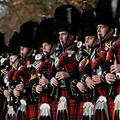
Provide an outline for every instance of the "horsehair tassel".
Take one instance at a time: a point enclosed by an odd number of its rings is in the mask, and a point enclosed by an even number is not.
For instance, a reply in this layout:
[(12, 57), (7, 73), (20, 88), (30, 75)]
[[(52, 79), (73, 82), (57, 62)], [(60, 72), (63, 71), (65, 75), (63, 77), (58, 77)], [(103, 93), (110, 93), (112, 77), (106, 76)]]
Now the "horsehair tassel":
[(91, 120), (93, 115), (94, 115), (94, 106), (92, 102), (85, 102), (83, 105), (83, 115), (85, 118), (88, 117), (88, 120)]
[(58, 103), (57, 114), (57, 120), (60, 120), (58, 119), (63, 120), (69, 120), (68, 109), (67, 103), (67, 99), (63, 96), (61, 96)]
[(38, 116), (38, 120), (41, 120), (41, 118), (45, 118), (42, 120), (51, 120), (52, 119), (51, 116), (51, 112), (50, 105), (48, 103), (44, 103), (40, 105), (40, 112)]
[(21, 104), (18, 108), (16, 114), (16, 120), (27, 120), (27, 107), (26, 109), (27, 104), (25, 100), (23, 99), (21, 99), (20, 102)]
[(7, 108), (8, 106), (8, 110), (5, 117), (6, 119), (7, 120), (16, 120), (15, 117), (15, 112), (12, 104), (13, 100), (13, 98), (12, 97), (8, 97), (7, 99), (8, 103)]
[(114, 120), (119, 120), (120, 118), (120, 114), (119, 116), (120, 112), (120, 95), (118, 95), (115, 97), (114, 104), (115, 104), (114, 111)]
[[(105, 120), (109, 120), (108, 108), (107, 104), (107, 100), (105, 96), (100, 96), (97, 101), (96, 104), (95, 111), (95, 115), (101, 116), (100, 117), (102, 118), (100, 119), (105, 118), (107, 119)], [(99, 112), (100, 111), (100, 113), (96, 113)], [(94, 117), (96, 118), (97, 116)], [(98, 117), (97, 119), (99, 119)], [(99, 114), (101, 115), (98, 115)]]

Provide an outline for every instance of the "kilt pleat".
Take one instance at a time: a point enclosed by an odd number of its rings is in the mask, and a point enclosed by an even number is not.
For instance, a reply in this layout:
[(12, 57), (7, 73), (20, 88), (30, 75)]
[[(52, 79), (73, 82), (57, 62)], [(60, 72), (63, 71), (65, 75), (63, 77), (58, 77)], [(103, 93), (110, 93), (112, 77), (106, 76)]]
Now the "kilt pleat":
[(75, 113), (73, 116), (73, 120), (82, 120), (83, 114), (83, 104), (84, 102), (83, 101), (79, 99), (79, 103), (78, 101), (75, 106), (76, 110), (74, 113)]
[(120, 94), (120, 82), (118, 82), (116, 92), (116, 94)]
[(110, 120), (114, 120), (114, 101), (110, 98), (108, 98), (108, 108)]
[(37, 120), (38, 118), (38, 104), (36, 103), (37, 104), (32, 104), (28, 105), (28, 119), (31, 120)]
[(49, 97), (49, 102), (51, 109), (52, 116), (52, 120), (56, 120), (57, 112), (57, 100), (56, 100), (51, 97)]

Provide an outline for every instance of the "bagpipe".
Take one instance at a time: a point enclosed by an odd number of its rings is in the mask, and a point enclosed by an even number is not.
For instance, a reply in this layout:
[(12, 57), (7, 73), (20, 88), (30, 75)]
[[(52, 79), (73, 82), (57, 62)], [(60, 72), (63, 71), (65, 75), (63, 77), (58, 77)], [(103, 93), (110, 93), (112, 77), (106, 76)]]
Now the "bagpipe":
[[(105, 98), (106, 94), (105, 88), (106, 89), (107, 88), (101, 87), (103, 88), (103, 92), (102, 90), (96, 90), (101, 93), (101, 92), (105, 93), (104, 95), (103, 93), (104, 96), (100, 96), (97, 101), (96, 103), (95, 110), (95, 118), (93, 119), (102, 120), (104, 119), (109, 120), (110, 119), (108, 109), (107, 101), (106, 96)], [(108, 93), (110, 97), (111, 95), (112, 99), (115, 95), (115, 86), (113, 85), (114, 83), (113, 84), (108, 86), (109, 93)], [(117, 108), (118, 106), (117, 107), (118, 103), (117, 105), (118, 102), (116, 97), (115, 110), (114, 111), (115, 115), (114, 116), (118, 115), (119, 116), (117, 113), (119, 113), (118, 111), (119, 111)], [(111, 45), (109, 46), (113, 47), (111, 46), (113, 41), (114, 41), (117, 36), (116, 33), (117, 33), (115, 28), (115, 33), (113, 34), (113, 38), (111, 44), (110, 42)], [(100, 70), (96, 71), (98, 75), (101, 75), (102, 70), (100, 66), (99, 65), (99, 69)], [(114, 64), (118, 63), (116, 61), (116, 56), (114, 56)], [(102, 51), (102, 46), (100, 42), (100, 48)], [(109, 51), (108, 52), (107, 55), (109, 52), (110, 47), (108, 49), (104, 49)], [(101, 37), (100, 36), (99, 40), (102, 41)], [(98, 85), (97, 87), (99, 87)], [(115, 117), (114, 119), (116, 119)], [(117, 109), (117, 112), (116, 111)]]
[[(41, 85), (43, 89), (42, 91), (38, 93), (38, 97), (40, 105), (39, 108), (38, 112), (39, 110), (38, 115), (38, 120), (52, 120), (52, 117), (51, 108), (48, 102), (49, 101), (44, 100), (46, 101), (42, 101), (42, 95), (43, 97), (45, 92), (45, 96), (49, 98), (49, 94), (47, 92), (48, 96), (46, 96), (46, 92), (44, 90), (50, 91), (47, 89), (49, 89), (47, 85), (44, 85), (44, 87), (41, 83), (41, 79), (46, 76), (42, 75), (44, 74), (38, 73), (39, 82), (38, 80), (39, 85)], [(47, 99), (46, 97), (45, 99)]]
[(29, 119), (28, 118), (27, 113), (29, 112), (26, 107), (28, 106), (29, 108), (29, 104), (31, 104), (32, 102), (32, 104), (36, 103), (39, 98), (39, 96), (38, 95), (33, 93), (33, 88), (32, 88), (33, 86), (32, 85), (40, 80), (41, 75), (39, 76), (38, 72), (39, 66), (44, 58), (43, 58), (42, 54), (37, 54), (33, 56), (35, 60), (36, 61), (32, 61), (34, 62), (30, 64), (24, 67), (25, 66), (20, 66), (19, 68), (14, 75), (14, 80), (16, 83), (17, 84), (21, 84), (21, 83), (23, 84), (25, 89), (24, 90), (22, 93), (20, 99), (19, 97), (20, 104), (17, 110), (16, 115), (17, 119), (19, 120), (21, 118), (23, 120)]
[[(8, 110), (5, 117), (6, 117), (6, 120), (16, 120), (15, 114), (14, 103), (14, 97), (12, 93), (10, 97), (9, 95), (7, 98), (7, 104), (8, 102), (7, 106)], [(13, 91), (14, 85), (12, 80), (11, 79), (15, 71), (14, 69), (11, 69), (8, 73), (6, 77), (5, 76), (4, 81), (6, 81), (6, 86), (8, 90), (12, 90), (13, 93)]]
[[(86, 85), (85, 80), (90, 74), (91, 76), (92, 69), (91, 71), (90, 58), (92, 50), (92, 47), (90, 46), (86, 43), (87, 44), (80, 42), (82, 41), (76, 41), (78, 50), (75, 56), (76, 58), (76, 59), (79, 63), (78, 68), (79, 66), (79, 74), (80, 72), (79, 76), (81, 81), (84, 85)], [(82, 94), (83, 100), (86, 101), (87, 100), (88, 102), (89, 97), (87, 93), (87, 92), (84, 94)], [(88, 90), (89, 92), (89, 94), (91, 94), (90, 90)], [(92, 96), (91, 98), (93, 98)]]
[[(12, 85), (11, 80), (9, 80), (9, 77), (11, 77), (7, 74), (11, 74), (9, 72), (12, 67), (12, 65), (10, 65), (9, 57), (9, 53), (7, 56), (0, 59), (0, 62), (1, 66), (0, 64), (1, 70), (0, 79), (4, 81), (4, 83), (5, 87), (4, 85), (5, 89), (6, 89), (10, 91), (11, 91), (10, 95), (11, 93), (11, 95), (7, 97), (7, 102), (6, 100), (7, 104), (7, 112), (5, 116), (5, 119), (8, 120), (16, 120), (15, 115), (14, 104), (13, 106), (14, 102), (12, 92)], [(13, 72), (12, 70), (11, 72)]]
[(11, 70), (8, 75), (9, 80), (12, 80), (13, 86), (14, 86), (13, 89), (16, 89), (16, 86), (19, 85), (23, 86), (23, 91), (19, 90), (18, 90), (20, 93), (20, 97), (14, 97), (14, 102), (15, 106), (14, 104), (16, 110), (15, 117), (18, 120), (26, 120), (27, 118), (27, 110), (26, 108), (27, 104), (26, 99), (27, 101), (26, 92), (26, 88), (29, 87), (29, 81), (35, 73), (36, 69), (31, 65), (25, 66), (23, 66), (24, 61), (25, 63), (23, 56), (20, 56), (19, 59), (17, 67), (17, 69), (13, 69), (15, 68), (11, 69)]
[(80, 41), (78, 36), (76, 36), (76, 38), (74, 42), (76, 44), (77, 50), (76, 55), (75, 56), (77, 61), (80, 62), (84, 57), (89, 56), (90, 56), (91, 52), (91, 47), (87, 44), (83, 43), (81, 39)]
[[(115, 45), (114, 44), (118, 44), (117, 46), (119, 46), (119, 44), (120, 43), (117, 43), (116, 38), (117, 40), (118, 34), (118, 30), (116, 27), (113, 31), (112, 38), (110, 42), (111, 43), (106, 43), (107, 52), (106, 59), (106, 64), (108, 64), (109, 69), (112, 64), (115, 64), (113, 65), (118, 64), (118, 60), (116, 51), (118, 50), (114, 50), (119, 48), (117, 47), (115, 48)], [(115, 87), (116, 83), (117, 82), (113, 83), (112, 84), (107, 86), (108, 88), (108, 96), (112, 98), (114, 98), (116, 92), (116, 88)], [(120, 73), (114, 73), (116, 77), (117, 81), (118, 80), (120, 79)]]
[(56, 72), (55, 73), (54, 61), (54, 57), (53, 55), (49, 56), (46, 54), (42, 54), (42, 58), (38, 68), (37, 71), (38, 76), (39, 78), (39, 82), (38, 80), (37, 84), (40, 83), (38, 84), (42, 87), (42, 91), (38, 93), (40, 94), (38, 95), (39, 101), (40, 105), (41, 103), (40, 108), (40, 110), (38, 114), (38, 119), (41, 120), (50, 120), (52, 119), (51, 108), (49, 104), (49, 103), (48, 99), (50, 98), (51, 100), (50, 96), (51, 90), (51, 86), (48, 84), (42, 85), (41, 80), (43, 79), (47, 79), (49, 83), (49, 80), (54, 76)]
[[(39, 78), (39, 83), (41, 83), (41, 81), (42, 77), (43, 77), (49, 80), (54, 76), (55, 76), (56, 70), (54, 64), (54, 56), (52, 56), (52, 55), (48, 57), (49, 56), (42, 55), (42, 59), (37, 70), (37, 71)], [(46, 84), (47, 85), (42, 86), (43, 90), (41, 94), (40, 92), (41, 95), (43, 93), (44, 95), (44, 91), (46, 93), (49, 89), (50, 94), (51, 92), (51, 87), (50, 86)]]
[(10, 65), (11, 67), (11, 69), (9, 70), (4, 78), (4, 80), (6, 84), (7, 89), (10, 90), (11, 88), (12, 92), (12, 95), (10, 96), (8, 96), (7, 101), (8, 105), (7, 106), (8, 110), (6, 114), (6, 120), (17, 120), (15, 111), (16, 105), (16, 100), (14, 96), (13, 95), (13, 90), (15, 87), (15, 83), (13, 79), (14, 74), (17, 70), (16, 66), (14, 66), (15, 61), (20, 57), (17, 57), (14, 62)]
[[(72, 50), (73, 49), (69, 50), (70, 49), (66, 50), (64, 47), (64, 45), (61, 41), (60, 50), (62, 51), (58, 52), (62, 54), (59, 54), (59, 55), (55, 57), (55, 61), (54, 66), (55, 70), (55, 74), (59, 71), (63, 71), (68, 72), (71, 76), (70, 80), (71, 79), (74, 79), (75, 75), (74, 76), (75, 72), (75, 71), (77, 67), (76, 67), (78, 63), (75, 57), (75, 53), (74, 49)], [(68, 86), (70, 85), (70, 81), (68, 81), (64, 79), (57, 82), (59, 82), (59, 83), (57, 87), (53, 87), (53, 89), (51, 95), (52, 96), (56, 97), (58, 100), (58, 95), (59, 97), (58, 93), (59, 93), (58, 91), (59, 87), (62, 88), (69, 88)]]
[(16, 85), (20, 83), (21, 82), (27, 86), (29, 84), (30, 80), (35, 78), (36, 76), (35, 75), (37, 74), (35, 74), (38, 68), (38, 64), (40, 63), (41, 57), (43, 55), (39, 54), (36, 54), (36, 50), (35, 49), (31, 57), (30, 62), (31, 63), (27, 63), (26, 57), (28, 56), (23, 56), (22, 51), (21, 53), (18, 65), (18, 68), (14, 74), (14, 80), (16, 84)]

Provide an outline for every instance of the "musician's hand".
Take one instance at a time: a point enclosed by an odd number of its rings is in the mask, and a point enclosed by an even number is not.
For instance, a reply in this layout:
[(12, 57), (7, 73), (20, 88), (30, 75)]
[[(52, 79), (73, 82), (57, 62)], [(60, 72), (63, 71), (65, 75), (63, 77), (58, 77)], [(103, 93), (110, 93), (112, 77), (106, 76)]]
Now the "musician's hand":
[(92, 79), (95, 83), (96, 84), (100, 84), (102, 82), (101, 79), (100, 75), (94, 75), (93, 74)]
[(87, 88), (94, 89), (95, 85), (95, 82), (88, 76), (85, 81), (86, 81), (86, 85), (89, 87)]
[(57, 72), (55, 78), (58, 80), (66, 79), (70, 78), (70, 77), (69, 73), (64, 71), (59, 71), (61, 72)]
[(42, 77), (39, 83), (43, 86), (49, 83), (49, 80), (47, 78), (43, 77)]
[(77, 83), (77, 88), (81, 91), (79, 92), (85, 93), (87, 88), (86, 88), (85, 84), (84, 84), (80, 82)]
[(56, 78), (53, 77), (50, 81), (50, 85), (53, 86), (57, 86), (58, 84), (58, 80), (57, 82)]
[(35, 88), (37, 93), (40, 93), (43, 89), (42, 90), (42, 85), (37, 85), (36, 88)]
[(21, 83), (17, 85), (16, 86), (16, 90), (21, 91), (25, 90), (24, 89), (24, 85)]
[(110, 70), (111, 73), (116, 73), (120, 72), (120, 64), (113, 64), (115, 65), (111, 65)]
[(108, 84), (112, 84), (112, 81), (113, 83), (116, 79), (116, 76), (114, 75), (115, 74), (107, 73), (105, 77), (105, 79)]
[(4, 92), (3, 93), (6, 98), (11, 96), (13, 91), (11, 90), (13, 89), (6, 90), (8, 89), (4, 90)]
[(13, 93), (15, 97), (19, 97), (20, 95), (20, 91), (15, 89), (14, 88)]

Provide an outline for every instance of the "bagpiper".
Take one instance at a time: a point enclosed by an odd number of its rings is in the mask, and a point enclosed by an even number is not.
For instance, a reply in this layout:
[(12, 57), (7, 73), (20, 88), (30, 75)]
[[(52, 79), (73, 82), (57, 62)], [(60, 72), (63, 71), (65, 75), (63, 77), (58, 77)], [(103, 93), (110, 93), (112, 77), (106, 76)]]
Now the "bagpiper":
[(46, 120), (50, 119), (51, 120), (55, 120), (56, 118), (57, 106), (57, 102), (51, 95), (51, 90), (50, 79), (54, 76), (56, 72), (55, 65), (56, 52), (56, 48), (58, 43), (57, 37), (55, 29), (55, 18), (46, 18), (40, 22), (37, 35), (38, 35), (39, 41), (41, 41), (42, 49), (42, 54), (41, 61), (38, 68), (36, 72), (38, 74), (39, 78), (39, 80), (34, 83), (33, 84), (32, 88), (32, 92), (37, 94), (39, 98), (38, 105), (38, 120), (42, 120), (42, 119)]
[[(102, 65), (102, 72), (104, 83), (105, 88), (104, 88), (107, 94), (106, 93), (107, 99), (103, 101), (105, 102), (106, 101), (108, 105), (108, 107), (106, 105), (105, 109), (108, 108), (109, 114), (107, 112), (106, 115), (108, 116), (107, 119), (111, 119), (111, 120), (115, 119), (113, 117), (114, 104), (113, 102), (115, 95), (116, 97), (116, 90), (118, 89), (115, 89), (119, 86), (118, 82), (116, 85), (116, 88), (114, 83), (116, 83), (115, 81), (117, 81), (116, 78), (115, 74), (112, 73), (114, 72), (110, 72), (110, 66), (115, 63), (111, 63), (115, 60), (115, 57), (113, 58), (111, 62), (110, 62), (110, 58), (112, 57), (110, 54), (111, 48), (113, 45), (114, 41), (116, 41), (117, 37), (117, 31), (116, 27), (114, 30), (114, 23), (112, 15), (111, 2), (108, 3), (108, 1), (99, 1), (96, 12), (97, 22), (97, 32), (98, 38), (103, 45), (104, 46), (103, 48), (105, 52), (105, 59), (103, 64)], [(119, 49), (119, 48), (115, 47), (117, 52), (116, 56), (119, 52), (118, 53)], [(103, 4), (101, 3), (104, 3), (104, 10), (103, 8)], [(117, 65), (119, 63), (118, 61)], [(119, 57), (118, 60), (119, 62)], [(101, 119), (103, 119), (102, 117)]]
[[(31, 83), (37, 80), (36, 76), (34, 76), (34, 74), (36, 70), (33, 66), (32, 68), (32, 63), (34, 62), (34, 58), (33, 54), (35, 49), (36, 51), (38, 43), (36, 40), (36, 33), (38, 25), (38, 23), (31, 21), (27, 21), (20, 26), (19, 37), (18, 36), (20, 47), (20, 54), (21, 56), (19, 64), (21, 64), (20, 65), (17, 71), (15, 72), (13, 78), (15, 82), (16, 80), (17, 85), (15, 87), (14, 93), (15, 92), (17, 93), (20, 100), (23, 98), (22, 102), (21, 100), (21, 104), (18, 108), (17, 115), (17, 119), (27, 119), (31, 120), (33, 119), (37, 119), (37, 102), (36, 95), (32, 94), (30, 88), (31, 90)], [(24, 114), (21, 114), (22, 113)]]
[(51, 80), (50, 83), (52, 87), (53, 85), (53, 90), (55, 90), (58, 95), (56, 99), (58, 99), (57, 117), (56, 118), (57, 120), (60, 119), (67, 120), (80, 119), (80, 113), (77, 111), (79, 110), (80, 96), (75, 94), (74, 93), (72, 87), (72, 81), (76, 81), (78, 78), (78, 69), (77, 67), (78, 63), (75, 57), (76, 49), (76, 45), (74, 42), (75, 39), (78, 34), (80, 26), (80, 14), (78, 10), (72, 5), (63, 5), (56, 8), (54, 16), (55, 16), (56, 22), (56, 29), (59, 36), (60, 48), (61, 51), (59, 53), (55, 63), (55, 68), (56, 66), (57, 71), (55, 75)]

